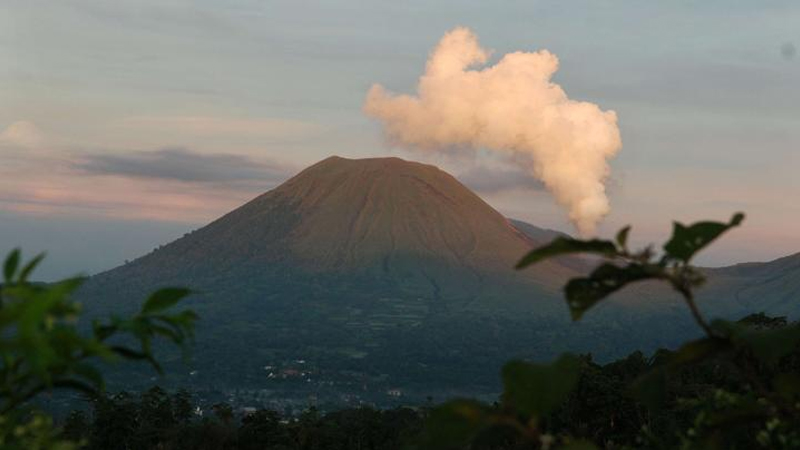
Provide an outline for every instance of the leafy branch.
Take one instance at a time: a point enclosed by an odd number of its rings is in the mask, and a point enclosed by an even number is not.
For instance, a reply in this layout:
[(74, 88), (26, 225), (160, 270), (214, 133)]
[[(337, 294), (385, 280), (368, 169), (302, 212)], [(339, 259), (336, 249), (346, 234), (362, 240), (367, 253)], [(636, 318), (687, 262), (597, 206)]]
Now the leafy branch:
[(709, 335), (713, 335), (714, 331), (699, 312), (694, 297), (693, 290), (705, 282), (704, 274), (690, 264), (693, 257), (701, 250), (727, 231), (741, 224), (745, 216), (737, 212), (728, 223), (700, 222), (688, 226), (674, 222), (672, 238), (663, 246), (664, 254), (658, 259), (650, 246), (636, 252), (631, 251), (627, 244), (630, 226), (619, 231), (615, 240), (583, 240), (560, 236), (549, 244), (533, 250), (523, 257), (517, 265), (517, 269), (525, 268), (552, 257), (576, 254), (592, 254), (601, 256), (605, 261), (587, 276), (570, 280), (565, 287), (565, 295), (573, 320), (579, 320), (586, 311), (613, 293), (634, 282), (648, 280), (659, 280), (667, 282), (682, 296), (699, 326)]
[[(663, 254), (658, 258), (651, 246), (635, 252), (630, 250), (627, 243), (630, 227), (621, 229), (614, 241), (559, 238), (547, 245), (533, 250), (522, 258), (516, 268), (521, 269), (552, 257), (576, 254), (599, 255), (604, 261), (587, 276), (570, 280), (563, 289), (573, 320), (579, 320), (587, 311), (610, 295), (635, 282), (650, 280), (665, 282), (681, 295), (694, 320), (705, 333), (706, 337), (683, 344), (667, 361), (636, 381), (631, 388), (637, 398), (654, 410), (663, 405), (668, 376), (686, 368), (725, 355), (729, 356), (740, 376), (751, 386), (758, 398), (752, 399), (741, 398), (736, 406), (723, 414), (716, 414), (714, 425), (707, 428), (718, 432), (731, 424), (743, 421), (763, 421), (776, 417), (796, 423), (800, 415), (794, 394), (800, 391), (800, 377), (795, 373), (781, 371), (778, 363), (800, 345), (800, 325), (794, 324), (763, 330), (746, 323), (717, 320), (710, 322), (703, 317), (696, 303), (695, 292), (706, 280), (704, 273), (691, 264), (696, 254), (729, 230), (740, 225), (745, 215), (737, 212), (727, 223), (704, 221), (687, 226), (678, 222), (674, 223), (672, 236), (663, 246)], [(774, 373), (771, 379), (763, 380), (763, 373)]]
[[(193, 327), (197, 316), (190, 309), (171, 314), (167, 311), (191, 292), (181, 288), (166, 288), (153, 293), (144, 303), (140, 311), (131, 317), (112, 317), (104, 321), (94, 320), (89, 336), (79, 330), (77, 323), (82, 306), (70, 298), (83, 283), (84, 278), (73, 278), (51, 284), (33, 283), (28, 280), (45, 255), (39, 255), (23, 265), (20, 250), (13, 250), (3, 264), (4, 283), (0, 287), (0, 409), (0, 415), (12, 412), (43, 392), (52, 389), (69, 389), (94, 394), (104, 389), (104, 379), (92, 361), (145, 360), (161, 373), (162, 368), (153, 355), (152, 342), (158, 337), (184, 348), (193, 336)], [(132, 340), (139, 345), (124, 344)]]

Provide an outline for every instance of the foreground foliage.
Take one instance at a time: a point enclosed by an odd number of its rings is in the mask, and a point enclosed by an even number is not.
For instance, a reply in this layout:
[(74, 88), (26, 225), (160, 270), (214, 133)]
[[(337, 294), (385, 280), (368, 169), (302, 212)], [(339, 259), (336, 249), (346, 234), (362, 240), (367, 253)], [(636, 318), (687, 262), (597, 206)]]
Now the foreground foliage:
[(370, 449), (400, 450), (410, 443), (421, 427), (422, 418), (416, 411), (406, 408), (383, 411), (367, 408), (344, 410), (322, 415), (313, 408), (297, 417), (285, 417), (274, 411), (260, 410), (243, 413), (226, 404), (215, 404), (203, 411), (199, 410), (187, 392), (180, 391), (172, 395), (155, 386), (138, 396), (124, 392), (96, 397), (91, 400), (91, 412), (75, 411), (63, 422), (64, 434), (74, 440), (87, 442), (87, 449), (102, 449), (239, 450), (274, 449), (337, 450)]
[(0, 286), (0, 388), (0, 447), (6, 449), (73, 448), (72, 444), (61, 441), (50, 425), (52, 419), (30, 407), (30, 402), (43, 393), (59, 388), (95, 395), (104, 389), (104, 381), (96, 363), (101, 361), (140, 360), (149, 362), (158, 372), (162, 368), (153, 356), (152, 341), (158, 338), (183, 346), (191, 336), (196, 315), (188, 310), (173, 314), (166, 311), (189, 293), (184, 289), (170, 288), (157, 291), (146, 300), (139, 312), (131, 317), (113, 316), (106, 320), (94, 320), (88, 331), (77, 326), (81, 308), (71, 297), (82, 283), (83, 278), (73, 278), (52, 284), (32, 283), (29, 279), (44, 255), (37, 256), (23, 265), (20, 250), (14, 250), (3, 263), (3, 282)]
[[(608, 364), (596, 364), (588, 354), (564, 361), (577, 364), (577, 380), (567, 380), (571, 390), (536, 424), (542, 432), (536, 445), (521, 438), (517, 412), (504, 402), (488, 405), (465, 400), (431, 408), (401, 408), (383, 411), (368, 407), (341, 410), (323, 414), (313, 408), (295, 417), (264, 409), (247, 411), (225, 404), (203, 405), (184, 390), (171, 394), (157, 387), (137, 395), (123, 392), (89, 399), (89, 410), (75, 411), (61, 423), (66, 437), (86, 442), (89, 449), (237, 450), (244, 449), (318, 450), (357, 449), (389, 450), (412, 449), (423, 444), (429, 448), (453, 448), (453, 440), (470, 436), (470, 441), (460, 441), (461, 448), (480, 450), (527, 449), (546, 446), (557, 447), (569, 442), (575, 448), (708, 448), (707, 442), (697, 437), (706, 433), (716, 414), (732, 407), (753, 391), (735, 370), (730, 355), (707, 360), (668, 379), (661, 408), (653, 410), (630, 394), (630, 385), (680, 354), (674, 351), (660, 350), (650, 357), (638, 352)], [(726, 432), (738, 442), (727, 444), (731, 448), (791, 448), (798, 443), (791, 440), (790, 425), (773, 422), (741, 423)], [(739, 321), (738, 325), (756, 330), (782, 330), (789, 326), (785, 319), (756, 314)], [(797, 372), (800, 368), (800, 352), (794, 350), (774, 372)], [(545, 405), (551, 397), (538, 386), (536, 404)], [(469, 414), (477, 409), (481, 412), (468, 420), (453, 418), (459, 414)], [(552, 366), (549, 370), (560, 371), (565, 369)], [(765, 378), (775, 375), (764, 373)]]

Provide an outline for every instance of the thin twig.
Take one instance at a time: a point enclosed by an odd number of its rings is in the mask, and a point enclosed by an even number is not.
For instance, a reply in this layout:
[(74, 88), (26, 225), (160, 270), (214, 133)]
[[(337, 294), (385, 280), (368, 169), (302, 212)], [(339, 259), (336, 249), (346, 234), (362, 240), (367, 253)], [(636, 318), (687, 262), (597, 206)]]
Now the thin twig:
[(693, 294), (690, 289), (680, 285), (678, 288), (691, 312), (694, 319), (697, 323), (704, 331), (708, 336), (713, 338), (718, 337), (717, 335), (702, 316), (695, 302)]

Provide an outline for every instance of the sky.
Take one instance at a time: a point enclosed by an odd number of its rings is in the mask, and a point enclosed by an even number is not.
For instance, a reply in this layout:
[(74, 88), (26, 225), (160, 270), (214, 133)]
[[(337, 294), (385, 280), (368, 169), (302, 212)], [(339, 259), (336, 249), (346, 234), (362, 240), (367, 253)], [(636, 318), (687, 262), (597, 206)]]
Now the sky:
[(709, 265), (768, 260), (800, 251), (798, 167), (800, 163), (800, 54), (800, 5), (793, 1), (659, 1), (622, 0), (546, 1), (392, 1), (146, 0), (109, 2), (100, 0), (3, 0), (0, 11), (0, 253), (20, 245), (26, 253), (49, 252), (39, 276), (46, 279), (105, 270), (140, 255), (210, 221), (285, 180), (304, 167), (333, 154), (348, 157), (396, 156), (435, 164), (457, 176), (503, 214), (545, 227), (574, 232), (566, 213), (546, 190), (512, 163), (482, 149), (457, 155), (422, 152), (389, 143), (379, 123), (362, 112), (367, 92), (375, 82), (394, 92), (413, 94), (431, 50), (446, 32), (460, 25), (471, 29), (492, 53), (490, 64), (508, 52), (548, 50), (559, 57), (560, 67), (553, 79), (572, 99), (588, 101), (617, 114), (623, 149), (611, 160), (607, 188), (611, 209), (597, 233), (608, 237), (625, 224), (633, 224), (632, 242), (640, 245), (665, 239), (673, 221), (725, 220), (740, 209), (748, 214), (747, 221), (699, 260)]

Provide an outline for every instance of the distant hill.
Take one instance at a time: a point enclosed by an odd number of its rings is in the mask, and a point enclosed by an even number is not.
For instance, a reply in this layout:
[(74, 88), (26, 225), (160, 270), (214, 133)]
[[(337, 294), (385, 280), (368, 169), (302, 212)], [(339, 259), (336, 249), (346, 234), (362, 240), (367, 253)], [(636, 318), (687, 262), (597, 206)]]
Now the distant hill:
[(717, 269), (708, 269), (709, 283), (701, 290), (701, 300), (706, 303), (711, 311), (720, 314), (744, 314), (754, 311), (765, 311), (774, 315), (785, 315), (797, 320), (800, 315), (800, 252), (793, 255), (762, 263), (745, 263)]
[[(564, 350), (590, 351), (603, 359), (638, 349), (674, 344), (697, 330), (668, 292), (646, 286), (600, 309), (578, 325), (570, 323), (560, 290), (566, 280), (588, 269), (582, 259), (553, 260), (524, 271), (513, 271), (514, 264), (529, 250), (562, 234), (505, 218), (456, 179), (433, 166), (393, 158), (351, 159), (332, 157), (311, 166), (279, 186), (204, 227), (131, 262), (90, 278), (81, 295), (92, 313), (134, 309), (147, 292), (166, 285), (188, 286), (196, 291), (190, 304), (201, 316), (191, 371), (181, 366), (179, 355), (171, 355), (175, 383), (222, 390), (245, 388), (318, 395), (380, 402), (386, 388), (401, 386), (418, 400), (434, 392), (445, 395), (496, 390), (498, 367), (510, 357), (548, 358)], [(731, 269), (714, 272), (719, 281), (738, 278), (737, 271), (751, 271), (753, 279), (764, 280), (756, 268)], [(276, 380), (282, 370), (290, 370), (292, 382)], [(116, 377), (120, 384), (132, 383), (131, 373)], [(719, 293), (735, 285), (720, 281)]]
[(509, 219), (510, 223), (534, 242), (549, 242), (554, 239), (560, 237), (569, 237), (568, 234), (560, 231), (538, 227), (529, 223), (519, 220), (513, 219)]

